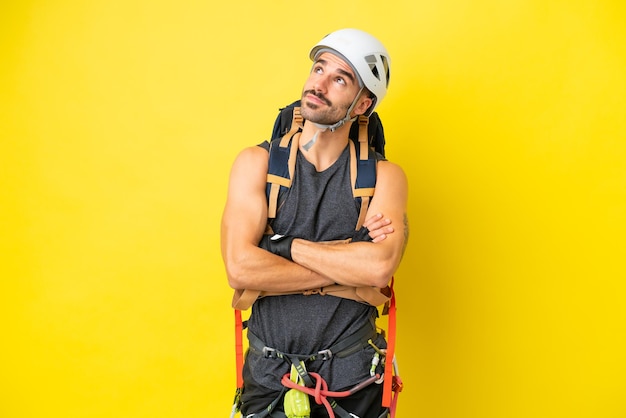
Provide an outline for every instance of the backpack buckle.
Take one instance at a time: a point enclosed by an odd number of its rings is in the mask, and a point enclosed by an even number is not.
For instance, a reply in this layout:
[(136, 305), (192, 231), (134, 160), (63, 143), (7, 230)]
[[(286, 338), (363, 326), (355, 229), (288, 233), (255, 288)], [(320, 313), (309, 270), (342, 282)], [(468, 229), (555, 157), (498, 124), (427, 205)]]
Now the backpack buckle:
[(326, 350), (319, 351), (317, 355), (320, 359), (324, 361), (329, 360), (333, 357), (333, 353), (332, 352), (330, 349), (324, 349)]

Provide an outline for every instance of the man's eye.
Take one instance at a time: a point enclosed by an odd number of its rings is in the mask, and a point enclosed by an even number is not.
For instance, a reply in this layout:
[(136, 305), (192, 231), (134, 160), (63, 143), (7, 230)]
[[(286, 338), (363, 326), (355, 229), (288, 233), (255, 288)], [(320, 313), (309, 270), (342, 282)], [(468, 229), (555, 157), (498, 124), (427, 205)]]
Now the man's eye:
[(336, 79), (337, 83), (338, 83), (342, 85), (345, 85), (346, 83), (344, 79), (342, 78), (338, 78)]

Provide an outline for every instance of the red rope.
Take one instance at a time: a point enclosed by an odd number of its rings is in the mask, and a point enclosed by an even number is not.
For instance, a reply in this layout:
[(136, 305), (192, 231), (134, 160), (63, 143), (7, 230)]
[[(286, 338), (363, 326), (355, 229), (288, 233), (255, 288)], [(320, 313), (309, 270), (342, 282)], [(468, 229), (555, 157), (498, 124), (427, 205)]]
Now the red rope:
[(297, 383), (290, 380), (290, 374), (288, 373), (284, 375), (281, 381), (283, 386), (303, 392), (313, 397), (315, 401), (318, 405), (324, 405), (330, 418), (335, 418), (335, 417), (332, 407), (326, 397), (340, 398), (349, 396), (367, 386), (380, 378), (378, 374), (355, 386), (349, 390), (339, 392), (329, 391), (327, 383), (319, 374), (312, 372), (307, 373), (316, 380), (316, 384), (314, 388), (302, 386)]

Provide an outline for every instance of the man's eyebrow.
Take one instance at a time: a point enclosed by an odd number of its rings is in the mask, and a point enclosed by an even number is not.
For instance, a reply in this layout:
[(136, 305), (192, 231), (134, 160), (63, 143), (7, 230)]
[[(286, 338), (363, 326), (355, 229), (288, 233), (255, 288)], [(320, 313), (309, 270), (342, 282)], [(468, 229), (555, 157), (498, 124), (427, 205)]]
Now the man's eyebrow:
[(353, 84), (355, 83), (355, 79), (354, 75), (350, 72), (346, 71), (342, 69), (338, 69), (337, 71), (345, 76), (345, 77), (350, 79), (350, 80)]
[[(355, 83), (356, 82), (355, 77), (352, 73), (344, 70), (338, 67), (337, 72), (338, 72), (347, 78), (353, 83)], [(323, 59), (319, 59), (315, 62), (324, 66), (329, 62)]]

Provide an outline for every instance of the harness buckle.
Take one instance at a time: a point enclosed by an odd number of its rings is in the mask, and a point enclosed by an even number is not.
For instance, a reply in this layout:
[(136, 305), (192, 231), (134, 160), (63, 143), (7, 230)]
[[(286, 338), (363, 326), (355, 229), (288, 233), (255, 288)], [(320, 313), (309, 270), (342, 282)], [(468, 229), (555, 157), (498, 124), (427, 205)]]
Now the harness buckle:
[(274, 359), (278, 358), (278, 355), (276, 354), (277, 350), (273, 348), (265, 346), (264, 346), (262, 350), (262, 352), (265, 358), (269, 358)]
[(333, 356), (333, 354), (331, 350), (330, 349), (326, 349), (318, 352), (318, 356), (324, 361), (330, 360)]

